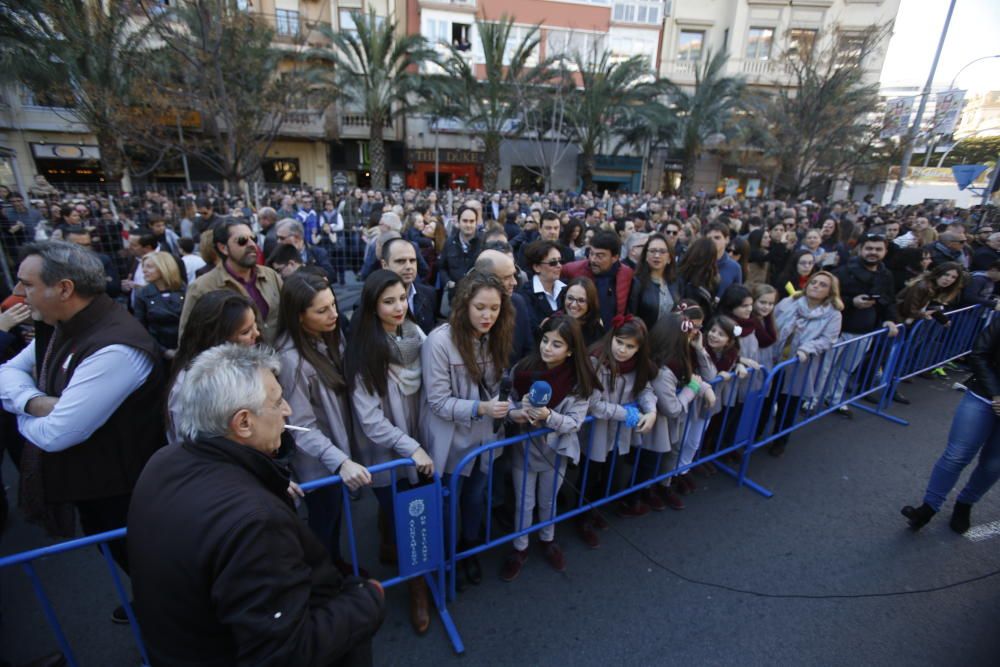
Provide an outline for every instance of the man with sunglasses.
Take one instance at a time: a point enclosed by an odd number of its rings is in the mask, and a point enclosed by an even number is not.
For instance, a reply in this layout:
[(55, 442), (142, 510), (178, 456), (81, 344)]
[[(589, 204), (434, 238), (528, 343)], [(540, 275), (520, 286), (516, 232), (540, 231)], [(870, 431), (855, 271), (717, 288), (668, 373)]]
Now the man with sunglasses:
[(243, 222), (231, 220), (217, 225), (213, 232), (214, 247), (220, 259), (215, 268), (202, 276), (189, 286), (180, 320), (180, 336), (182, 337), (190, 313), (197, 301), (208, 292), (219, 290), (232, 290), (250, 298), (255, 303), (258, 313), (258, 325), (261, 332), (261, 341), (272, 345), (277, 333), (279, 300), (282, 283), (280, 276), (271, 268), (257, 265), (257, 247), (255, 237), (249, 226)]

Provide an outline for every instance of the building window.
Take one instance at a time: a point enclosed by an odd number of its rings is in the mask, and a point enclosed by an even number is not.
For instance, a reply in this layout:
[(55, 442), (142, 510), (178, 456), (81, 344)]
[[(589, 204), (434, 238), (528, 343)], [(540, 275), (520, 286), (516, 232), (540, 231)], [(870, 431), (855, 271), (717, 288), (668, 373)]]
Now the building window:
[[(513, 56), (525, 38), (531, 30), (531, 27), (514, 25), (510, 28), (505, 46), (502, 62), (503, 65), (509, 65)], [(472, 47), (474, 62), (481, 64), (485, 64), (485, 56), (483, 49), (482, 41), (476, 33), (472, 33)], [(525, 64), (529, 66), (534, 66), (537, 62), (540, 47), (536, 46), (532, 51), (529, 57), (525, 60)], [(553, 55), (553, 51), (548, 51), (548, 55)]]
[(665, 13), (663, 0), (633, 0), (629, 2), (614, 2), (612, 20), (618, 22), (634, 23), (650, 25), (659, 25)]
[(458, 51), (469, 51), (471, 48), (471, 24), (451, 23), (451, 43)]
[(840, 33), (838, 41), (837, 59), (844, 64), (861, 64), (863, 57), (868, 46), (866, 36), (860, 33)]
[(770, 58), (771, 46), (773, 39), (774, 30), (770, 28), (751, 27), (749, 31), (747, 40), (746, 57), (749, 60), (767, 60)]
[(278, 35), (287, 36), (299, 36), (299, 12), (294, 10), (280, 9), (276, 9), (276, 29)]
[(789, 52), (794, 54), (803, 59), (808, 59), (812, 54), (817, 35), (817, 30), (813, 29), (792, 29), (789, 33)]
[(700, 61), (702, 53), (705, 36), (705, 32), (701, 31), (681, 30), (679, 37), (677, 53), (677, 59), (684, 61)]
[(356, 33), (357, 31), (353, 13), (359, 11), (355, 9), (339, 9), (339, 29), (343, 32), (347, 32)]
[(605, 49), (606, 35), (597, 33), (586, 33), (567, 30), (547, 29), (545, 41), (547, 57), (564, 57), (568, 59), (575, 59), (578, 54), (580, 59), (586, 62), (591, 60), (595, 54), (599, 57)]

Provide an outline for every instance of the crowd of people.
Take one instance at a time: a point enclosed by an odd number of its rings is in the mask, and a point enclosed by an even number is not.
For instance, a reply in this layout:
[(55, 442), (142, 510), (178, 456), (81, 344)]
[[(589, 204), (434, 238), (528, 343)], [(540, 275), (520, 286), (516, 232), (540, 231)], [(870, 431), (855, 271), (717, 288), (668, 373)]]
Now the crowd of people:
[[(87, 535), (129, 524), (129, 544), (113, 546), (117, 563), (132, 576), (138, 614), (151, 650), (165, 665), (197, 657), (225, 665), (235, 653), (280, 664), (280, 655), (364, 655), (385, 611), (381, 588), (341, 554), (342, 493), (334, 486), (303, 493), (297, 485), (337, 473), (355, 495), (370, 487), (380, 508), (378, 525), (368, 527), (384, 564), (397, 559), (391, 480), (371, 466), (410, 457), (416, 467), (396, 485), (405, 489), (432, 474), (459, 479), (458, 545), (464, 550), (482, 541), (489, 487), (513, 531), (553, 514), (563, 484), (587, 502), (619, 490), (629, 462), (642, 482), (732, 441), (735, 419), (720, 420), (725, 383), (750, 383), (759, 370), (796, 357), (808, 371), (776, 384), (758, 421), (778, 434), (829, 385), (837, 403), (866, 356), (863, 348), (838, 365), (815, 363), (838, 342), (920, 321), (948, 327), (947, 309), (970, 304), (996, 305), (1000, 272), (1000, 227), (992, 227), (985, 209), (960, 210), (937, 206), (884, 209), (866, 202), (818, 203), (575, 193), (350, 192), (340, 197), (307, 189), (271, 192), (259, 208), (212, 193), (175, 200), (155, 191), (132, 201), (63, 197), (35, 206), (8, 192), (0, 233), (17, 282), (0, 315), (0, 397), (4, 407), (3, 443), (21, 471), (21, 510), (59, 535), (72, 535), (75, 510)], [(698, 487), (690, 470), (624, 499), (614, 509), (624, 518), (684, 507)], [(551, 434), (511, 447), (494, 469), (482, 456), (462, 468), (463, 457), (486, 443), (543, 425)], [(419, 577), (409, 583), (411, 622), (421, 634), (430, 624), (428, 588)], [(605, 515), (591, 511), (578, 517), (573, 531), (591, 549), (600, 545)], [(529, 560), (527, 535), (516, 538), (499, 577), (513, 582)], [(551, 525), (537, 531), (544, 560), (558, 572), (568, 567)], [(462, 583), (477, 585), (484, 576), (474, 555), (460, 562)], [(361, 286), (355, 307), (341, 306), (353, 284)], [(786, 452), (787, 433), (768, 447), (773, 456)], [(159, 596), (169, 588), (175, 602), (165, 606)]]

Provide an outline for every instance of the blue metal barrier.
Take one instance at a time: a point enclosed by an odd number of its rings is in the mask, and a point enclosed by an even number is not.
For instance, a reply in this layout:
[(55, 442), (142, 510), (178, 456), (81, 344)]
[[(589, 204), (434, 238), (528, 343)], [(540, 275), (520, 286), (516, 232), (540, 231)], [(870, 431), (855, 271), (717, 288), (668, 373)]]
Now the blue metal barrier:
[(890, 386), (880, 402), (876, 413), (890, 418), (906, 426), (908, 421), (887, 415), (886, 411), (898, 389), (898, 385), (904, 380), (934, 369), (969, 353), (977, 336), (990, 322), (994, 312), (992, 308), (980, 305), (974, 305), (946, 312), (950, 324), (946, 327), (934, 320), (919, 320), (909, 327), (900, 345), (896, 362), (893, 367)]
[[(109, 541), (126, 538), (126, 528), (114, 530), (64, 542), (0, 558), (0, 570), (20, 564), (28, 576), (48, 622), (69, 665), (75, 667), (79, 665), (34, 565), (34, 561), (90, 546), (97, 545), (104, 556), (119, 597), (129, 619), (133, 636), (145, 665), (150, 664), (139, 626), (129, 601), (127, 592), (108, 548)], [(431, 592), (438, 614), (456, 653), (464, 653), (464, 646), (446, 606), (446, 565), (441, 531), (431, 531), (438, 541), (436, 553), (439, 557), (426, 561), (408, 572), (380, 582), (386, 589), (419, 576), (424, 577)], [(341, 491), (344, 495), (343, 510), (354, 574), (358, 575), (357, 543), (348, 488), (341, 484)], [(400, 469), (415, 467), (414, 461), (408, 457), (370, 467), (372, 473), (389, 472), (394, 489)], [(302, 484), (303, 491), (341, 483), (341, 477), (335, 475)], [(434, 506), (434, 513), (427, 518), (438, 526), (443, 525), (442, 504), (438, 501)], [(443, 497), (440, 478), (435, 475), (429, 486), (436, 499)], [(401, 523), (406, 519), (397, 514), (397, 522)], [(401, 551), (404, 547), (403, 543), (396, 543)]]

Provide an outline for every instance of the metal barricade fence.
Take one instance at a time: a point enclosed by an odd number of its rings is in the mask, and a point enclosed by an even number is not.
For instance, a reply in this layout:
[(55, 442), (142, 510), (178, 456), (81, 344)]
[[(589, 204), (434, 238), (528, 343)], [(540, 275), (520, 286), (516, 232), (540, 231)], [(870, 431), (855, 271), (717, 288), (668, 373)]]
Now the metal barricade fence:
[[(650, 442), (648, 447), (641, 446), (650, 435), (639, 436), (636, 444), (621, 442), (622, 422), (614, 425), (614, 440), (607, 460), (599, 465), (606, 467), (606, 475), (597, 497), (588, 497), (586, 493), (597, 465), (590, 455), (594, 450), (594, 417), (587, 416), (578, 434), (581, 439), (581, 456), (575, 479), (571, 479), (566, 458), (547, 448), (542, 439), (553, 431), (546, 428), (534, 430), (485, 444), (471, 451), (461, 459), (446, 486), (446, 515), (450, 529), (446, 527), (449, 574), (448, 591), (450, 600), (456, 595), (458, 562), (467, 558), (624, 498), (710, 462), (734, 478), (739, 477), (737, 472), (719, 460), (750, 445), (755, 421), (752, 417), (759, 403), (750, 387), (761, 382), (759, 374), (766, 375), (766, 370), (750, 371), (746, 378), (726, 381), (717, 378), (709, 382), (717, 392), (716, 405), (710, 409), (703, 407), (700, 399), (692, 403), (680, 428), (671, 429), (681, 434), (681, 439), (666, 451)], [(515, 509), (514, 530), (504, 533), (495, 527), (494, 498), (497, 494), (496, 465), (504, 450), (514, 450), (514, 445), (526, 444), (523, 455), (526, 459), (530, 447), (543, 448), (553, 473), (551, 498), (558, 499), (559, 487), (568, 488), (573, 499), (562, 512), (556, 500), (548, 507), (537, 506), (539, 520), (535, 523), (528, 514), (529, 526), (523, 526), (522, 513)], [(480, 543), (459, 548), (458, 529), (459, 522), (461, 473), (472, 466), (486, 466), (485, 535)], [(528, 466), (525, 461), (524, 470), (513, 470), (514, 475), (522, 475), (520, 502), (514, 508), (524, 507)], [(616, 483), (616, 472), (627, 463), (632, 463), (632, 469), (625, 484)], [(719, 425), (712, 432), (714, 441), (708, 446), (701, 440), (714, 421)], [(679, 454), (683, 452), (685, 440), (693, 447), (687, 463)], [(644, 457), (654, 457), (652, 466), (643, 469)], [(646, 479), (639, 479), (641, 469), (652, 471)], [(751, 480), (743, 479), (742, 484), (755, 486)], [(733, 439), (727, 444), (722, 442), (728, 435)], [(750, 410), (743, 410), (748, 403), (752, 406)], [(506, 483), (502, 475), (499, 484)]]
[[(398, 478), (401, 470), (416, 467), (412, 459), (400, 459), (370, 467), (372, 473), (389, 473), (396, 518), (399, 574), (380, 582), (385, 590), (416, 577), (424, 577), (430, 590), (436, 609), (456, 653), (464, 653), (464, 646), (446, 606), (446, 564), (443, 538), (442, 493), (441, 480), (436, 474), (428, 484), (405, 489)], [(59, 621), (52, 603), (45, 590), (34, 563), (38, 560), (94, 545), (98, 546), (105, 559), (119, 598), (126, 611), (134, 639), (145, 664), (150, 664), (139, 626), (128, 598), (126, 590), (108, 547), (109, 542), (126, 537), (126, 528), (114, 530), (0, 558), (0, 570), (19, 565), (26, 571), (46, 618), (69, 665), (73, 667), (79, 664)], [(343, 517), (354, 574), (358, 575), (358, 543), (349, 492), (338, 475), (301, 484), (303, 490), (307, 491), (340, 483), (343, 498)], [(407, 535), (407, 540), (399, 540), (398, 535)]]
[(932, 370), (969, 353), (977, 336), (990, 322), (994, 312), (992, 308), (980, 305), (974, 305), (946, 312), (949, 323), (945, 326), (934, 320), (920, 320), (911, 325), (902, 339), (896, 362), (893, 369), (890, 385), (876, 413), (904, 424), (908, 422), (885, 414), (886, 410), (897, 390), (900, 382), (916, 375)]

